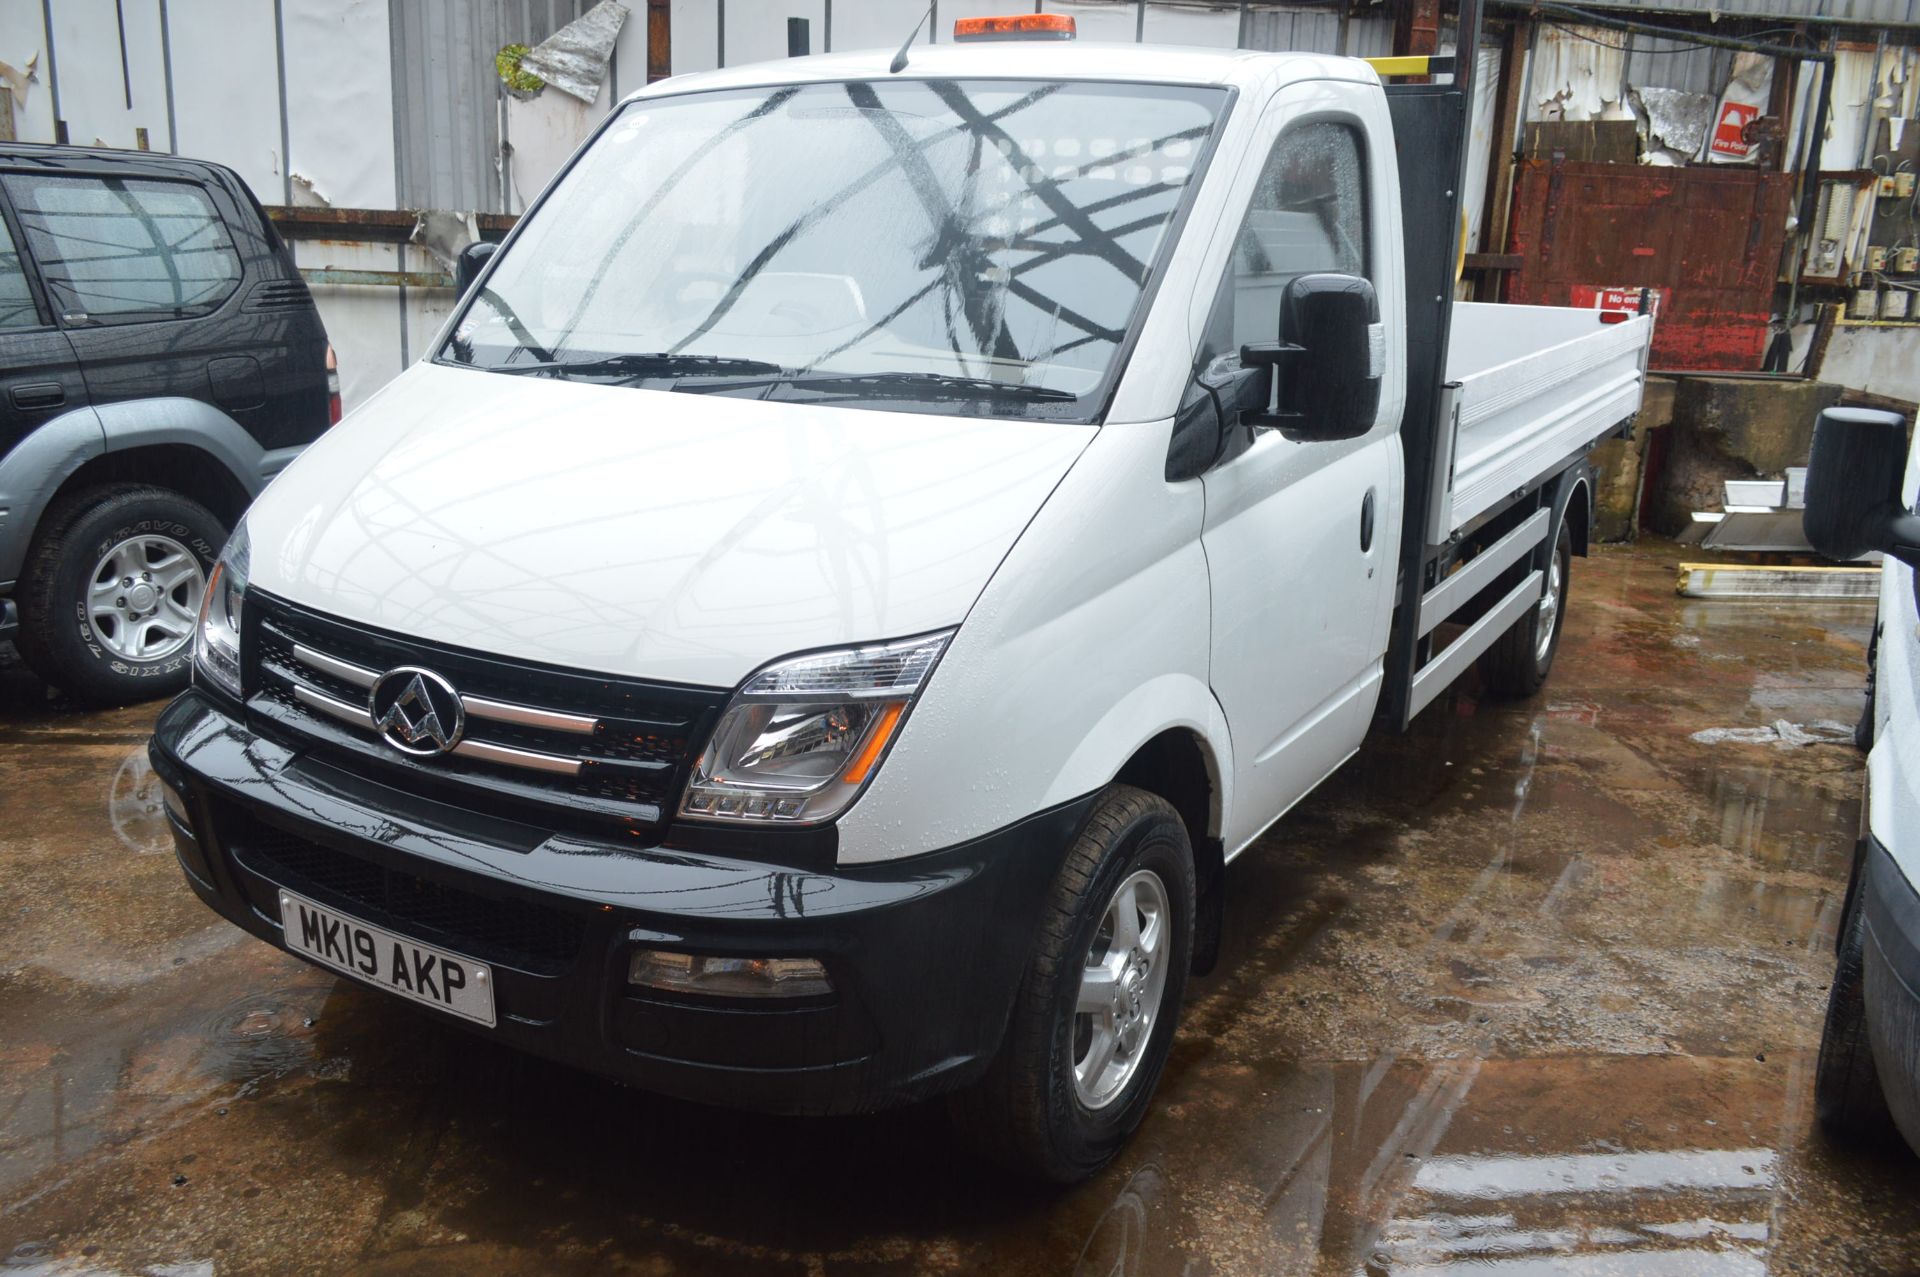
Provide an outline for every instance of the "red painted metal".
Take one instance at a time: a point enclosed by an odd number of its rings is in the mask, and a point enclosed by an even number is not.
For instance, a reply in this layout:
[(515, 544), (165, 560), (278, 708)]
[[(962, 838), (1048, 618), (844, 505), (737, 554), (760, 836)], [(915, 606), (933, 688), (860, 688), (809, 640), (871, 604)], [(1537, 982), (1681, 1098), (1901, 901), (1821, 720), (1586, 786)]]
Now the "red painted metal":
[(1677, 168), (1544, 160), (1522, 161), (1516, 185), (1508, 251), (1523, 256), (1522, 268), (1507, 274), (1506, 301), (1529, 304), (1594, 306), (1603, 295), (1647, 287), (1660, 299), (1650, 364), (1662, 370), (1751, 371), (1762, 365), (1792, 190), (1790, 174), (1721, 167)]

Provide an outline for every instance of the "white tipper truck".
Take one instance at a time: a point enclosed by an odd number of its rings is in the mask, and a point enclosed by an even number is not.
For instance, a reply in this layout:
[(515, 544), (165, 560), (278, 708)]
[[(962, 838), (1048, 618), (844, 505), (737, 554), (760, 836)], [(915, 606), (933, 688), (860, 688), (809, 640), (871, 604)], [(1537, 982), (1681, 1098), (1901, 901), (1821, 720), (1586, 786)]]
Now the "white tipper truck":
[(467, 294), (426, 356), (309, 449), (252, 507), (208, 588), (192, 688), (162, 714), (152, 746), (187, 879), (212, 908), (267, 941), (512, 1045), (680, 1097), (825, 1114), (948, 1095), (965, 1136), (1035, 1175), (1070, 1182), (1108, 1160), (1148, 1112), (1191, 973), (1210, 964), (1232, 861), (1381, 726), (1397, 730), (1474, 663), (1493, 694), (1533, 695), (1551, 668), (1592, 500), (1587, 452), (1638, 410), (1653, 319), (1640, 313), (1456, 303), (1466, 83), (1393, 84), (1357, 58), (1080, 44), (1057, 14), (963, 21), (956, 42), (729, 68), (652, 84), (616, 108), (497, 250), (469, 254)]

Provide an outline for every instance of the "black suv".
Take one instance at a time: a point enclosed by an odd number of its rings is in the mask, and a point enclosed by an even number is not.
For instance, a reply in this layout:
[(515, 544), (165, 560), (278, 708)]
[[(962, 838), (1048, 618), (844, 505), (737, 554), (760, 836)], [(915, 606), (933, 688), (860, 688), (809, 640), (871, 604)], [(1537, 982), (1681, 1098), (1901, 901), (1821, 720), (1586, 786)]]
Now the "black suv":
[(338, 382), (324, 328), (290, 254), (241, 178), (220, 165), (138, 152), (0, 143), (0, 639), (13, 638), (36, 673), (79, 699), (109, 703), (169, 694), (187, 683), (195, 621), (209, 572), (229, 529), (266, 482), (339, 417)]

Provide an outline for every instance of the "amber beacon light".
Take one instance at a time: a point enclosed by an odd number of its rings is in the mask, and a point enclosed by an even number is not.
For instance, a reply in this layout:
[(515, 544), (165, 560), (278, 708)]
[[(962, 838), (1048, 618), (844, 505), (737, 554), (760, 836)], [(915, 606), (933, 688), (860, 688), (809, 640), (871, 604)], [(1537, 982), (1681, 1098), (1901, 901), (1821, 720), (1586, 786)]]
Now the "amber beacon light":
[(1069, 40), (1075, 38), (1077, 31), (1075, 19), (1071, 15), (1035, 13), (1005, 16), (962, 18), (954, 23), (954, 41), (1031, 40)]

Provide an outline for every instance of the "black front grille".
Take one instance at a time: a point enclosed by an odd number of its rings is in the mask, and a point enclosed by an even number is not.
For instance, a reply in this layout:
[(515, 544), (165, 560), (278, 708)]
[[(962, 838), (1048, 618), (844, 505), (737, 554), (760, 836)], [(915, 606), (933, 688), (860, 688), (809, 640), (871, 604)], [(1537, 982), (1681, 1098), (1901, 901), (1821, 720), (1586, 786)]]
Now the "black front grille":
[[(500, 900), (428, 879), (322, 845), (236, 811), (223, 819), (221, 835), (229, 852), (242, 867), (259, 878), (374, 925), (470, 957), (540, 975), (560, 975), (571, 969), (581, 949), (585, 925), (583, 916), (532, 902)], [(255, 892), (254, 905), (269, 917), (278, 917), (278, 896)]]
[[(345, 623), (252, 590), (245, 605), (244, 666), (250, 707), (270, 722), (299, 733), (334, 766), (469, 808), (484, 800), (486, 810), (551, 826), (661, 824), (672, 812), (694, 757), (726, 701), (725, 691), (650, 683), (557, 669), (423, 642)], [(300, 699), (300, 688), (358, 710), (367, 706), (367, 689), (297, 656), (296, 646), (377, 673), (405, 665), (433, 669), (465, 696), (594, 719), (589, 733), (468, 716), (465, 740), (579, 763), (572, 774), (453, 753), (419, 760), (391, 748), (363, 722), (356, 725)]]

